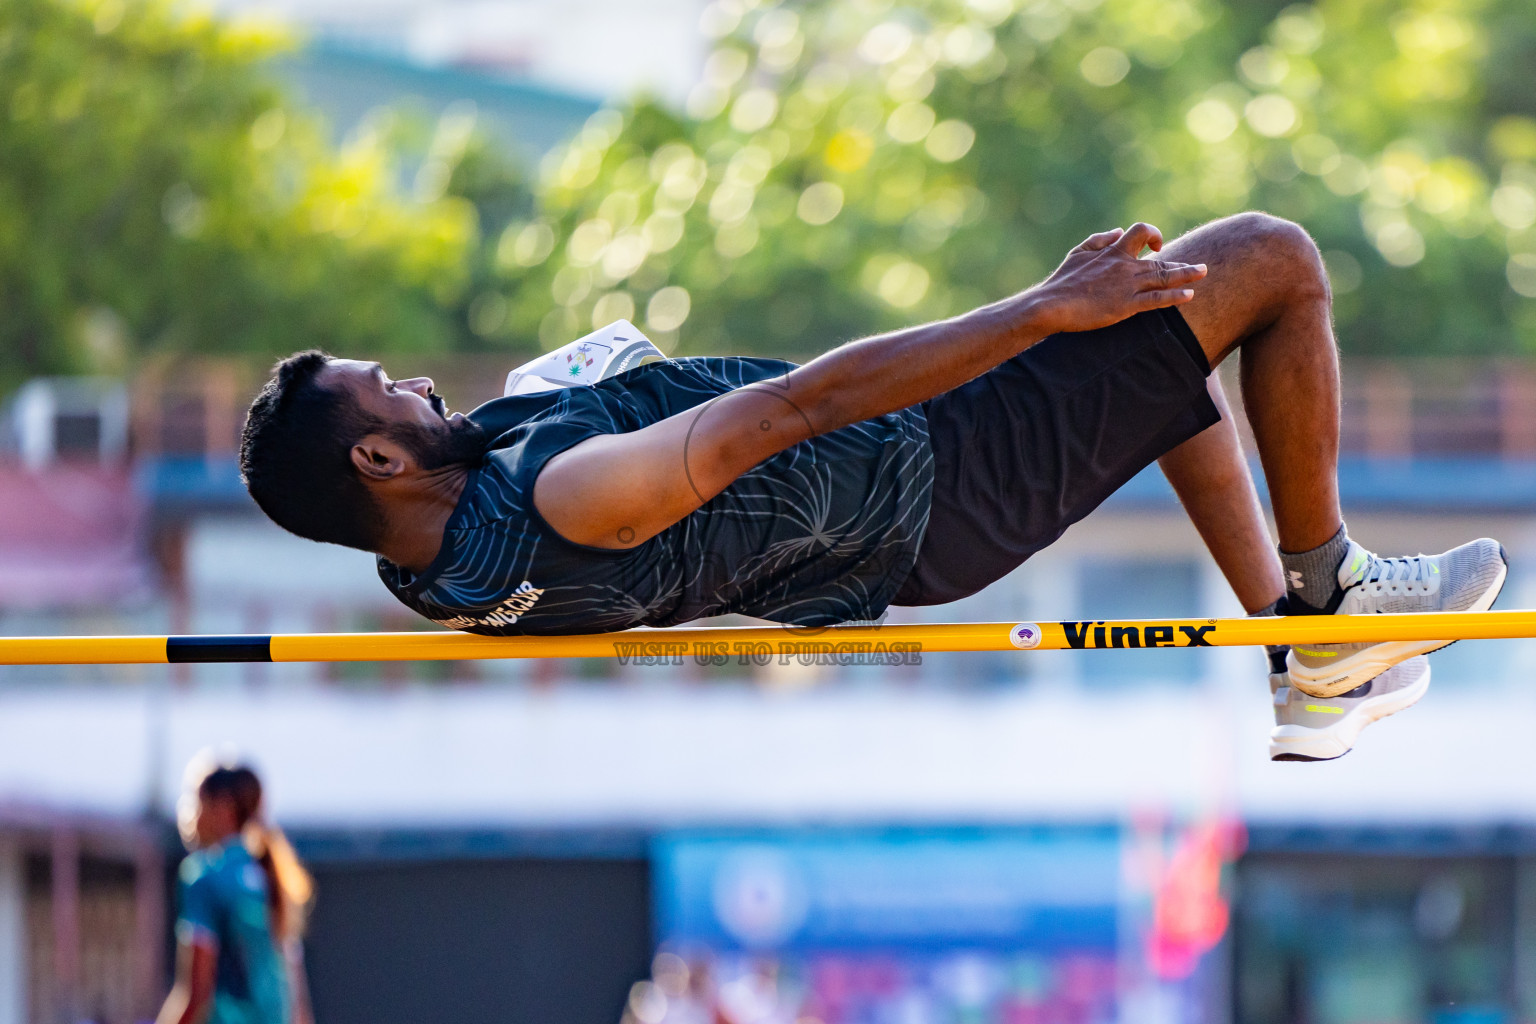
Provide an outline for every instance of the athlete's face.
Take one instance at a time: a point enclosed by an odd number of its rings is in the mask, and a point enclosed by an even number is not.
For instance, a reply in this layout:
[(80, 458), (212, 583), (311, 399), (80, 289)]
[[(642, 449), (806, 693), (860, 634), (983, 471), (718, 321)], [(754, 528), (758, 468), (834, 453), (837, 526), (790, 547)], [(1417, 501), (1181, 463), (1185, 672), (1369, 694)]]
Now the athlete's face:
[(441, 430), (447, 425), (465, 418), (462, 413), (449, 414), (443, 399), (436, 394), (434, 382), (428, 376), (393, 381), (379, 363), (345, 359), (331, 359), (318, 382), (328, 390), (344, 390), (372, 417), (390, 426), (413, 425), (432, 430)]
[(320, 376), (319, 383), (329, 390), (344, 392), (372, 419), (382, 424), (382, 432), (410, 448), (421, 468), (430, 469), (478, 458), (484, 447), (484, 431), (460, 412), (450, 413), (428, 376), (393, 381), (378, 363), (334, 358)]

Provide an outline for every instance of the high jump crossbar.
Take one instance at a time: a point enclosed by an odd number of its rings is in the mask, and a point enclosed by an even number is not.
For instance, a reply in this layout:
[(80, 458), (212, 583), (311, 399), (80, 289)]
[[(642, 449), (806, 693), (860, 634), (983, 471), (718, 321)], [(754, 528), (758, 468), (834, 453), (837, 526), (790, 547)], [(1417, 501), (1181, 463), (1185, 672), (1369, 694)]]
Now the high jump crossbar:
[(810, 628), (789, 626), (640, 629), (593, 635), (488, 637), (458, 632), (405, 632), (239, 635), (0, 637), (0, 665), (132, 664), (259, 662), (367, 662), (551, 658), (615, 658), (624, 663), (663, 664), (694, 660), (701, 664), (817, 658), (850, 664), (911, 664), (924, 653), (974, 651), (1083, 650), (1145, 647), (1171, 648), (1516, 638), (1536, 638), (1536, 609), (1474, 612), (1271, 617), (867, 625)]

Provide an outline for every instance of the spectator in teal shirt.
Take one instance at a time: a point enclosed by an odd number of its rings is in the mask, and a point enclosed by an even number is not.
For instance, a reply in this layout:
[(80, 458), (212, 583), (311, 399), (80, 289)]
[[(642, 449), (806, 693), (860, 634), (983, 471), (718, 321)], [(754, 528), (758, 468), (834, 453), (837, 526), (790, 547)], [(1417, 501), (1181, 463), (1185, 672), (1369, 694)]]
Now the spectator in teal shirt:
[(183, 836), (192, 851), (180, 866), (176, 981), (156, 1024), (311, 1024), (299, 942), (301, 918), (311, 894), (310, 880), (281, 833), (261, 820), (262, 784), (250, 767), (218, 766), (207, 772), (191, 793), (182, 817)]

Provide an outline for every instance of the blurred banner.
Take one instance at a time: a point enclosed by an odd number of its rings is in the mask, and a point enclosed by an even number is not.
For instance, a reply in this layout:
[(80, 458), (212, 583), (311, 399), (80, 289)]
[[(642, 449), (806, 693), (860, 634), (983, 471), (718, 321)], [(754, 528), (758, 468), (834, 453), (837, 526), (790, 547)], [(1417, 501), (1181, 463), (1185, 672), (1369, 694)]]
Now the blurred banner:
[(655, 982), (635, 989), (628, 1017), (639, 1024), (709, 1021), (730, 1024), (837, 1024), (868, 1020), (918, 1022), (957, 1020), (1019, 1024), (1040, 1020), (1111, 1021), (1121, 1003), (1118, 962), (1122, 952), (1122, 848), (1117, 829), (930, 830), (926, 831), (760, 835), (684, 834), (661, 838), (654, 849), (653, 875), (657, 928), (662, 945)]
[(147, 596), (154, 578), (141, 535), (146, 505), (133, 486), (130, 472), (124, 467), (69, 463), (31, 471), (14, 465), (0, 465), (0, 612), (71, 607), (115, 606)]
[(1115, 947), (1121, 856), (1118, 832), (1027, 831), (995, 833), (966, 831), (933, 834), (747, 838), (683, 835), (661, 839), (657, 845), (655, 886), (659, 932), (671, 944), (703, 944), (726, 950), (793, 949), (943, 948), (955, 945), (1015, 949), (1074, 949), (1112, 951)]

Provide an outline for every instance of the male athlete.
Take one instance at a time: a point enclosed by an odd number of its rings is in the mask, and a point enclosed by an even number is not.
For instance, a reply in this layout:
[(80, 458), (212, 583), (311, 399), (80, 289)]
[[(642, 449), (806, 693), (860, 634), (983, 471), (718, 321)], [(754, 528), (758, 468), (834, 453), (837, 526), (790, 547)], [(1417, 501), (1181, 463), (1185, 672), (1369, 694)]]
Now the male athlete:
[[(1158, 461), (1239, 600), (1251, 614), (1317, 614), (1488, 609), (1507, 572), (1501, 546), (1484, 538), (1435, 556), (1380, 558), (1351, 541), (1342, 522), (1336, 479), (1340, 392), (1327, 277), (1315, 244), (1297, 224), (1252, 212), (1211, 223), (1168, 244), (1146, 223), (1089, 236), (1044, 283), (964, 315), (842, 345), (802, 366), (755, 358), (687, 358), (641, 366), (594, 385), (490, 401), (467, 415), (448, 412), (428, 378), (392, 381), (378, 365), (305, 352), (286, 359), (252, 405), (242, 441), (242, 472), (252, 496), (273, 520), (298, 535), (376, 552), (383, 581), (410, 608), (449, 627), (485, 634), (583, 633), (668, 625), (731, 611), (806, 626), (876, 618), (890, 605), (942, 604), (979, 591), (1046, 546), (1152, 461)], [(1364, 724), (1414, 703), (1428, 684), (1426, 654), (1443, 642), (1328, 645), (1271, 652), (1278, 726), (1271, 738), (1272, 757), (1314, 760), (1345, 753)], [(1240, 347), (1242, 394), (1268, 484), (1280, 547), (1277, 557), (1213, 367)]]

